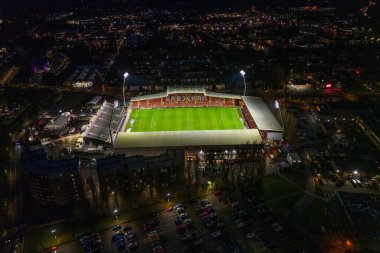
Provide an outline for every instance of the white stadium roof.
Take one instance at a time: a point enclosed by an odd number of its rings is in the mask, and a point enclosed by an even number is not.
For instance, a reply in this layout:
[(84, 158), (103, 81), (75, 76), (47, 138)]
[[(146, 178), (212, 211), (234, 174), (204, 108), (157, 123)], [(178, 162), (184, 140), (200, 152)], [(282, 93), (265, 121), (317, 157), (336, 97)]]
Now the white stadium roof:
[(256, 124), (259, 130), (274, 131), (282, 132), (283, 128), (274, 116), (262, 98), (260, 97), (242, 96), (243, 100), (246, 105)]
[(131, 101), (139, 101), (151, 99), (155, 99), (159, 98), (166, 97), (173, 94), (202, 94), (206, 96), (213, 97), (226, 98), (237, 99), (241, 99), (240, 95), (222, 93), (207, 91), (204, 87), (194, 86), (196, 87), (190, 86), (167, 86), (167, 91), (154, 94), (139, 96), (131, 98)]
[(166, 148), (177, 147), (212, 146), (231, 146), (236, 145), (251, 144), (255, 143), (260, 144), (262, 141), (261, 135), (257, 129), (243, 129), (239, 130), (215, 130), (193, 131), (167, 131), (145, 132), (119, 132), (114, 142), (114, 148), (119, 149), (140, 148), (168, 147)]

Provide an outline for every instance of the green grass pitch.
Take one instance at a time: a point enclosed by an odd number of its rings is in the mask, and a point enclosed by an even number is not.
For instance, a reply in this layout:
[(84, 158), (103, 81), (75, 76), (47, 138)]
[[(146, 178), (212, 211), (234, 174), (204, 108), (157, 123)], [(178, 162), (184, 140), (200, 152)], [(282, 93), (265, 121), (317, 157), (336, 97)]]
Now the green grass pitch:
[[(239, 129), (245, 128), (240, 120), (239, 109), (235, 107), (210, 107), (212, 108), (204, 107), (186, 107), (184, 108), (171, 108), (149, 109), (134, 109), (130, 115), (126, 130), (130, 128), (132, 132), (164, 131), (174, 131), (197, 130), (216, 130)], [(132, 118), (135, 123), (131, 124)]]

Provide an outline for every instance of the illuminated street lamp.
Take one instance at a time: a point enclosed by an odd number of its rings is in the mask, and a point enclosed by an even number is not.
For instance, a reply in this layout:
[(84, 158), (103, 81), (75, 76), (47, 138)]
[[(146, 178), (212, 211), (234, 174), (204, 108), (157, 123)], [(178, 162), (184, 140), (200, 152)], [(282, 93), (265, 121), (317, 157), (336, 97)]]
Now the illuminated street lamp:
[(113, 212), (115, 216), (116, 220), (118, 218), (117, 214), (118, 216), (118, 209), (114, 209)]
[(246, 87), (245, 74), (246, 74), (244, 70), (241, 70), (240, 73), (241, 74), (243, 78), (244, 88), (244, 97), (246, 94)]
[(125, 107), (126, 106), (125, 97), (125, 86), (126, 78), (128, 77), (129, 73), (127, 72), (125, 72), (123, 76), (124, 76), (123, 85), (123, 104), (124, 102), (123, 106)]
[(354, 174), (357, 175), (358, 173), (357, 169), (356, 171), (355, 169)]
[(168, 203), (170, 201), (171, 193), (167, 193), (167, 195)]
[(55, 240), (56, 238), (56, 229), (55, 228), (50, 231), (51, 233), (54, 237)]

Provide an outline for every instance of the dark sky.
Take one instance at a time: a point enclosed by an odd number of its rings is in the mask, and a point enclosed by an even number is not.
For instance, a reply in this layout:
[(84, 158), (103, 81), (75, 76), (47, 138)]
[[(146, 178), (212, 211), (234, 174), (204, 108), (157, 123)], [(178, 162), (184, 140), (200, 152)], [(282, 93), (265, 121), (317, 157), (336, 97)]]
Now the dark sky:
[(258, 5), (256, 6), (277, 5), (285, 5), (289, 4), (293, 6), (298, 5), (312, 5), (316, 4), (322, 6), (327, 3), (330, 5), (335, 2), (338, 7), (344, 9), (356, 4), (355, 8), (361, 5), (366, 5), (364, 4), (370, 0), (0, 0), (0, 13), (6, 13), (9, 9), (16, 10), (21, 8), (29, 10), (50, 10), (69, 9), (75, 6), (86, 6), (93, 7), (91, 6), (114, 7), (140, 7), (163, 8), (177, 7), (190, 8), (215, 7), (236, 7)]

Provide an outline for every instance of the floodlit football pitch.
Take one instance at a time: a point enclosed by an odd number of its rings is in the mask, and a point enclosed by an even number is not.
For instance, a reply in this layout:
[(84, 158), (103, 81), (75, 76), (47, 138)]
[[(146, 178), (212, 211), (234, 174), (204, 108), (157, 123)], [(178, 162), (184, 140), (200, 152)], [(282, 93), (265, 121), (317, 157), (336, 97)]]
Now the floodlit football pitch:
[(128, 121), (125, 131), (138, 132), (165, 131), (175, 131), (198, 130), (220, 130), (243, 129), (244, 125), (239, 115), (239, 108), (235, 107), (187, 107), (183, 108), (168, 108), (146, 109), (133, 109)]

